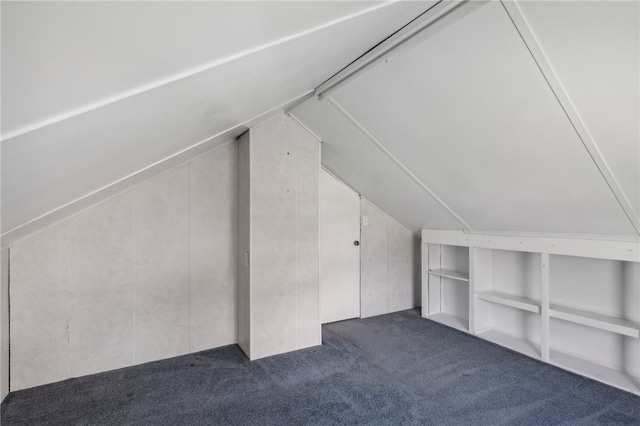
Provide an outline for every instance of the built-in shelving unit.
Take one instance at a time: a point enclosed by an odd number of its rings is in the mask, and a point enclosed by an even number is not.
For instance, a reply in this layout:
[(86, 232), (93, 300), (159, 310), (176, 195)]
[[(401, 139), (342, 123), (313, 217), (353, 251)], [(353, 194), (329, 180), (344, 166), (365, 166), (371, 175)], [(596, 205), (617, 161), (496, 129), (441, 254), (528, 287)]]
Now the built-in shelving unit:
[(456, 231), (422, 230), (423, 290), (423, 317), (474, 335), (483, 339), (576, 373), (640, 395), (640, 240), (607, 240), (594, 238), (473, 234)]

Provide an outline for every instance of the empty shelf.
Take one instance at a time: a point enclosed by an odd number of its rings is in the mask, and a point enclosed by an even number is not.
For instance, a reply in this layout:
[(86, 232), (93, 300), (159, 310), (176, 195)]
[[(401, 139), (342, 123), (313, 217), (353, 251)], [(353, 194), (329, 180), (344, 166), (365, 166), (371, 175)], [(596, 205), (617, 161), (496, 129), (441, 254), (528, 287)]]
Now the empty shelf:
[(436, 269), (427, 271), (429, 274), (437, 276), (445, 277), (461, 281), (469, 282), (469, 274), (465, 272), (443, 269)]
[(429, 315), (427, 315), (426, 318), (459, 330), (463, 331), (468, 332), (468, 321), (462, 318), (449, 314), (442, 312)]
[(512, 336), (494, 329), (488, 329), (490, 330), (483, 331), (477, 334), (477, 336), (485, 340), (492, 342), (528, 356), (538, 359), (540, 358), (539, 348), (535, 344), (520, 338)]
[(627, 320), (595, 313), (578, 309), (555, 305), (551, 305), (549, 312), (550, 316), (556, 318), (620, 334), (636, 338), (640, 338), (640, 324)]
[(555, 350), (550, 350), (550, 363), (583, 376), (594, 379), (633, 393), (640, 395), (640, 377), (635, 376), (625, 372), (588, 361), (578, 357)]
[(523, 310), (535, 313), (540, 313), (540, 303), (526, 298), (493, 291), (488, 291), (484, 292), (475, 293), (477, 298), (486, 301), (504, 305)]

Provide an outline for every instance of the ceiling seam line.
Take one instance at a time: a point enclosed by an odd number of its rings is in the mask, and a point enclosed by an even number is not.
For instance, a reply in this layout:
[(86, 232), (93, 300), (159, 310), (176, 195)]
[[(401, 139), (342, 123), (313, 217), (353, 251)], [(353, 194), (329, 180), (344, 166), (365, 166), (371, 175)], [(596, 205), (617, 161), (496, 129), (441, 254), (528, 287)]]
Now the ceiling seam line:
[(172, 75), (159, 79), (154, 82), (145, 84), (100, 101), (94, 102), (87, 105), (59, 115), (41, 120), (35, 123), (26, 125), (13, 131), (0, 135), (0, 142), (4, 142), (35, 131), (107, 106), (173, 83), (186, 79), (201, 73), (254, 54), (311, 34), (323, 30), (395, 4), (399, 0), (394, 0), (382, 3), (345, 16), (322, 23), (309, 29), (298, 32), (255, 47), (246, 49), (242, 51)]
[(548, 86), (593, 162), (621, 208), (638, 235), (640, 235), (640, 219), (629, 201), (591, 135), (554, 70), (528, 24), (515, 0), (500, 0), (502, 6), (539, 70)]
[[(36, 225), (48, 217), (67, 209), (72, 209), (74, 205), (92, 197), (97, 196), (102, 192), (121, 184), (125, 184), (127, 180), (133, 179), (137, 176), (151, 170), (173, 159), (189, 152), (208, 142), (224, 135), (240, 127), (245, 126), (260, 119), (268, 117), (280, 110), (287, 105), (310, 93), (306, 93), (289, 100), (262, 114), (257, 115), (234, 126), (226, 129), (191, 146), (155, 162), (128, 175), (115, 181), (101, 187), (72, 201), (45, 213), (25, 223), (0, 234), (2, 241), (1, 247), (10, 246), (56, 223), (63, 221), (68, 217), (82, 212), (106, 200), (113, 198), (133, 189), (133, 187), (127, 187), (115, 193), (97, 201), (92, 201), (89, 205), (82, 207), (77, 211), (70, 212), (67, 216), (55, 220), (50, 224), (39, 227)], [(187, 159), (175, 164), (168, 169), (163, 170), (149, 177), (142, 179), (145, 181), (153, 178), (171, 169), (192, 161), (200, 156), (206, 154), (206, 151), (194, 157)], [(19, 234), (22, 229), (34, 227), (34, 231), (27, 231), (25, 234), (14, 239), (12, 235)], [(211, 149), (219, 149), (228, 144), (234, 142), (238, 138), (233, 138)]]
[(323, 143), (323, 140), (315, 133), (310, 129), (299, 119), (291, 112), (286, 113), (285, 111), (286, 116), (287, 115), (296, 122), (308, 133), (318, 141), (319, 143)]
[(442, 207), (452, 215), (461, 224), (468, 230), (473, 230), (470, 226), (455, 212), (417, 177), (392, 154), (369, 132), (334, 99), (332, 97), (328, 97), (329, 103), (367, 138), (386, 156), (410, 178), (425, 192)]

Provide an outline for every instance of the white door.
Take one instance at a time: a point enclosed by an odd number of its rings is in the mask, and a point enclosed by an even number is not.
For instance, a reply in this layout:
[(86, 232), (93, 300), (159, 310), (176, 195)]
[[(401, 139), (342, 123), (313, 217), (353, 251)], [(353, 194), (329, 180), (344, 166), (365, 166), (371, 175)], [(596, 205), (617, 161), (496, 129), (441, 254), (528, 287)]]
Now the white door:
[(357, 193), (321, 168), (319, 189), (320, 197), (320, 303), (321, 323), (325, 323), (360, 317), (360, 199)]

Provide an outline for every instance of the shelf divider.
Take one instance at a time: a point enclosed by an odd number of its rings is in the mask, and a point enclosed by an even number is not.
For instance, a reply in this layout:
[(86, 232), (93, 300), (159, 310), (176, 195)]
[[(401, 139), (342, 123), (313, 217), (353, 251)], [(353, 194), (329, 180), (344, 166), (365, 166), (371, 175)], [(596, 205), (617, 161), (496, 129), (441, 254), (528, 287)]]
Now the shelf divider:
[(481, 292), (477, 292), (476, 295), (477, 299), (512, 307), (534, 313), (540, 313), (540, 303), (530, 299), (494, 291), (485, 291)]
[(467, 282), (469, 281), (469, 273), (445, 269), (433, 269), (427, 271), (428, 274), (438, 276), (444, 277)]
[(549, 313), (551, 317), (560, 319), (580, 324), (631, 337), (640, 338), (640, 324), (629, 320), (596, 313), (578, 309), (552, 304), (549, 309)]

